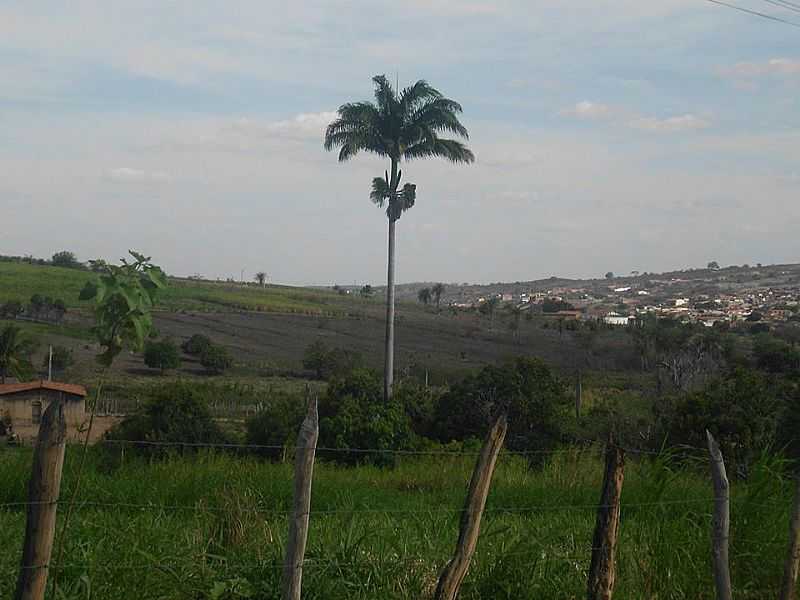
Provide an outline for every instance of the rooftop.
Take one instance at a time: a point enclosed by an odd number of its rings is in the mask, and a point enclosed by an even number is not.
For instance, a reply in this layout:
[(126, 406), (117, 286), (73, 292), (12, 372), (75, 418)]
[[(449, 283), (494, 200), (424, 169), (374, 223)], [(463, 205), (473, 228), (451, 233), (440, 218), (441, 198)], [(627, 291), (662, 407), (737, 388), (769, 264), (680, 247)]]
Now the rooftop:
[(41, 380), (31, 382), (4, 384), (0, 384), (0, 396), (16, 393), (41, 389), (64, 392), (70, 394), (84, 397), (88, 394), (83, 386), (76, 384), (72, 384)]

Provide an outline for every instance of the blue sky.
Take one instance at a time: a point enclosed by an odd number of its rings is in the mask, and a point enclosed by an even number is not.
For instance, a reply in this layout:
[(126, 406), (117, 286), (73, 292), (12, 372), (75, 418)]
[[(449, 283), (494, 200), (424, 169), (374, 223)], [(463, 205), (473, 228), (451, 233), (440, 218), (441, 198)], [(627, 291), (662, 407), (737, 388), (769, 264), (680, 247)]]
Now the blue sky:
[[(530, 279), (549, 275), (586, 276), (702, 265), (797, 261), (800, 175), (800, 29), (750, 16), (700, 0), (579, 0), (569, 3), (541, 0), (367, 2), (185, 2), (176, 1), (0, 3), (0, 253), (47, 255), (66, 247), (83, 259), (121, 257), (129, 247), (145, 251), (172, 273), (225, 277), (266, 270), (274, 281), (290, 283), (381, 283), (385, 270), (385, 217), (368, 201), (369, 181), (385, 167), (374, 158), (360, 157), (343, 166), (321, 148), (323, 128), (341, 102), (371, 97), (371, 76), (383, 72), (405, 84), (423, 77), (462, 104), (477, 162), (468, 168), (433, 162), (407, 164), (405, 178), (418, 184), (418, 203), (398, 224), (398, 280), (489, 281)], [(781, 10), (761, 0), (736, 0), (739, 5), (800, 22), (800, 14)]]

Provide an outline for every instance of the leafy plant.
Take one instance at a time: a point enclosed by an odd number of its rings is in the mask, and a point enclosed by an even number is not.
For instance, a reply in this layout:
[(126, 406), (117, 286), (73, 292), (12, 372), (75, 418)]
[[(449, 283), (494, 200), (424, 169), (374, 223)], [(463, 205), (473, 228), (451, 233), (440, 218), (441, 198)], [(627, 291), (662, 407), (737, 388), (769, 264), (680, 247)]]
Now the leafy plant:
[(94, 312), (96, 324), (92, 330), (104, 351), (96, 357), (103, 366), (110, 366), (116, 356), (126, 347), (140, 351), (152, 325), (152, 317), (150, 312), (156, 301), (157, 292), (167, 286), (166, 276), (160, 268), (152, 264), (150, 258), (133, 251), (128, 251), (133, 258), (131, 262), (123, 258), (120, 266), (105, 264), (96, 281), (88, 282), (80, 293), (80, 300), (94, 300)]
[(30, 359), (31, 354), (35, 348), (35, 343), (30, 339), (25, 337), (18, 326), (9, 324), (0, 331), (0, 383), (5, 383), (6, 377), (11, 376), (23, 381), (31, 376), (33, 371)]
[(222, 346), (212, 344), (206, 347), (202, 352), (200, 356), (200, 363), (206, 369), (208, 373), (216, 375), (221, 374), (228, 369), (232, 367), (233, 362), (226, 348)]
[(212, 345), (211, 339), (204, 335), (200, 334), (194, 334), (180, 346), (184, 352), (191, 355), (201, 355), (206, 348)]
[(166, 370), (173, 369), (180, 367), (180, 359), (179, 350), (176, 344), (170, 339), (164, 339), (159, 341), (146, 341), (144, 349), (144, 362), (148, 367), (159, 369), (163, 375)]

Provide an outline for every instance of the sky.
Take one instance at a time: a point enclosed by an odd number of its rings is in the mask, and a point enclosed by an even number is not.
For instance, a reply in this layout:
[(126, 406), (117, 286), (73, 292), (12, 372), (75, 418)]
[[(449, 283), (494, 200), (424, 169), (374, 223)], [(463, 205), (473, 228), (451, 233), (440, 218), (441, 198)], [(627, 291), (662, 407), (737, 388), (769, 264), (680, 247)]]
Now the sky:
[[(402, 87), (422, 78), (461, 104), (476, 162), (468, 167), (431, 159), (404, 164), (404, 181), (417, 183), (417, 203), (397, 224), (397, 281), (513, 282), (551, 276), (587, 277), (703, 266), (712, 259), (722, 264), (798, 262), (800, 219), (800, 29), (701, 0), (409, 0), (399, 3), (376, 0), (234, 1), (177, 0), (0, 2), (0, 254), (47, 256), (66, 248), (82, 259), (116, 259), (135, 248), (173, 274), (240, 279), (264, 270), (275, 283), (324, 285), (385, 282), (387, 217), (369, 201), (370, 181), (387, 167), (379, 158), (361, 155), (343, 165), (322, 146), (323, 131), (343, 102), (372, 99), (372, 75), (385, 74)], [(735, 4), (800, 23), (800, 13), (759, 0), (729, 0)]]

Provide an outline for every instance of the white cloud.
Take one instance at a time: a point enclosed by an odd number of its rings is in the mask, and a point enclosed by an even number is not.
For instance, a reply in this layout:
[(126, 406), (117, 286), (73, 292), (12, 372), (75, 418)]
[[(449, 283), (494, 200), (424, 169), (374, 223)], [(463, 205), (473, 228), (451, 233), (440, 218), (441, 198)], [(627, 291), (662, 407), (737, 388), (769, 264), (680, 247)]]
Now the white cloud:
[(611, 117), (614, 114), (612, 108), (606, 104), (596, 103), (588, 101), (580, 101), (575, 106), (560, 111), (559, 114), (566, 116), (570, 116), (582, 119), (602, 119)]
[(128, 167), (117, 167), (109, 170), (107, 174), (108, 178), (115, 182), (128, 183), (162, 183), (170, 180), (170, 176), (165, 173), (159, 172), (149, 171)]
[(704, 129), (710, 126), (710, 122), (707, 120), (692, 114), (685, 114), (661, 119), (654, 117), (640, 117), (629, 121), (628, 126), (637, 129), (654, 132), (662, 132), (666, 133), (697, 130)]
[(721, 70), (722, 75), (738, 78), (751, 78), (774, 75), (781, 76), (800, 76), (800, 59), (782, 58), (773, 58), (766, 61), (758, 62), (740, 62), (733, 66)]

